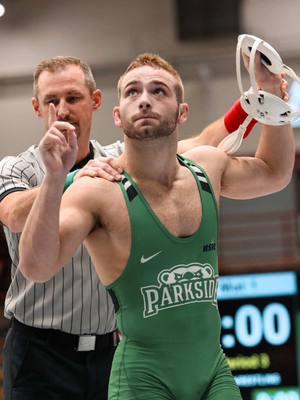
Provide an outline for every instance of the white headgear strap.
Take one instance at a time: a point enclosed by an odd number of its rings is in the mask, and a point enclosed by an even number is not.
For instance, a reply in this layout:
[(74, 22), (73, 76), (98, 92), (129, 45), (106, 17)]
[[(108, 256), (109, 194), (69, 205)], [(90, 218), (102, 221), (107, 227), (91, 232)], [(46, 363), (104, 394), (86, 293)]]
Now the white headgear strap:
[[(241, 145), (244, 133), (247, 127), (253, 118), (258, 121), (264, 124), (277, 126), (289, 123), (300, 117), (300, 110), (295, 110), (286, 102), (277, 96), (258, 89), (255, 74), (255, 54), (259, 50), (262, 64), (274, 74), (285, 74), (300, 83), (300, 79), (292, 69), (283, 63), (282, 59), (275, 49), (263, 40), (252, 35), (243, 34), (239, 36), (236, 51), (236, 70), (238, 86), (241, 94), (240, 102), (243, 109), (247, 112), (248, 116), (238, 130), (226, 137), (218, 146), (229, 154), (235, 153)], [(249, 73), (251, 85), (249, 90), (245, 91), (242, 84), (241, 73), (241, 58), (243, 52), (250, 58), (249, 63)]]
[[(291, 68), (283, 64), (281, 57), (274, 48), (264, 41), (252, 35), (239, 35), (236, 54), (236, 64), (238, 85), (241, 93), (241, 105), (250, 116), (263, 124), (272, 125), (283, 125), (288, 123), (300, 116), (300, 110), (293, 110), (289, 104), (277, 96), (258, 89), (255, 74), (255, 55), (258, 50), (261, 54), (261, 61), (273, 74), (285, 74), (300, 83), (300, 79)], [(245, 92), (242, 84), (241, 75), (241, 53), (243, 52), (250, 57), (249, 66), (249, 71), (251, 86), (249, 90)]]

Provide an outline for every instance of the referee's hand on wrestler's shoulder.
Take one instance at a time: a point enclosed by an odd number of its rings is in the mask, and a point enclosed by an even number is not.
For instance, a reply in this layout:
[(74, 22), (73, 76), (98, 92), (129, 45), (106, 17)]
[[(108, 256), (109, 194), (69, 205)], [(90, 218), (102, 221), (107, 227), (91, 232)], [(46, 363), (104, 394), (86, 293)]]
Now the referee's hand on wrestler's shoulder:
[(84, 176), (95, 177), (99, 177), (111, 181), (119, 181), (122, 179), (122, 175), (123, 169), (119, 165), (117, 160), (110, 157), (99, 157), (93, 160), (89, 160), (87, 164), (78, 172), (74, 178), (74, 181)]

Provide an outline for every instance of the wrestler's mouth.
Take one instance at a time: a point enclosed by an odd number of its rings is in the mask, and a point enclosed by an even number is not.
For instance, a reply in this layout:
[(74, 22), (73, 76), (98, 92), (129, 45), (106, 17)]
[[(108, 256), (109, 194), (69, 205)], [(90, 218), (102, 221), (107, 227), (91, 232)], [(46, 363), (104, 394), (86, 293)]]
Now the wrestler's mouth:
[(135, 118), (134, 117), (134, 122), (142, 120), (148, 120), (153, 119), (157, 120), (158, 119), (156, 115), (150, 114), (147, 115), (146, 113), (145, 115), (141, 115)]

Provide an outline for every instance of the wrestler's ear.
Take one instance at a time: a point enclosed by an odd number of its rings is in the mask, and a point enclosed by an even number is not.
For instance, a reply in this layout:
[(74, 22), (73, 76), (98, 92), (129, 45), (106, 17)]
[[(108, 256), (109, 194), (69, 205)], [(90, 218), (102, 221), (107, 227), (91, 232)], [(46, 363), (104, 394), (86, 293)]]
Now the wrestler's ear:
[(113, 116), (114, 122), (116, 127), (121, 128), (122, 128), (122, 123), (120, 115), (120, 108), (119, 106), (115, 106), (113, 109)]
[(41, 117), (42, 116), (39, 103), (38, 99), (36, 97), (32, 97), (32, 105), (35, 112), (38, 117)]
[(178, 124), (182, 124), (185, 123), (188, 118), (189, 112), (189, 105), (186, 103), (180, 103), (179, 106), (178, 120)]

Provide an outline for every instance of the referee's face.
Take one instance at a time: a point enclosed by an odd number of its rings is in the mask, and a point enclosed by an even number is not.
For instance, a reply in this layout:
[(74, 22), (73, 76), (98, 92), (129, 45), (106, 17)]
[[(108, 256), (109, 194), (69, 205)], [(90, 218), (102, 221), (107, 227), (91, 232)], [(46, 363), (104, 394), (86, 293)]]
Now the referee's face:
[(91, 129), (93, 112), (99, 108), (101, 104), (101, 94), (100, 90), (96, 90), (92, 93), (86, 85), (84, 74), (80, 67), (74, 65), (70, 65), (65, 68), (55, 72), (43, 71), (39, 77), (38, 84), (38, 97), (32, 99), (32, 104), (37, 115), (44, 120), (46, 130), (49, 130), (49, 104), (52, 103), (56, 106), (56, 116), (58, 121), (65, 121), (74, 125), (77, 137), (79, 149), (78, 155), (80, 159), (85, 157), (89, 150), (89, 141), (91, 133)]

